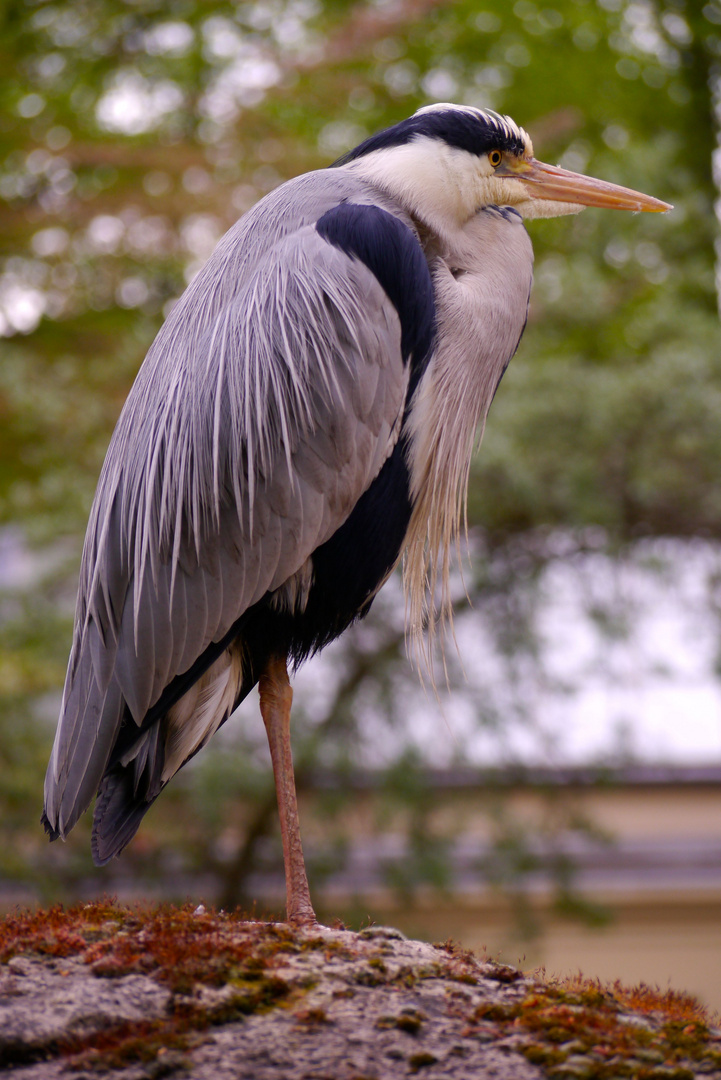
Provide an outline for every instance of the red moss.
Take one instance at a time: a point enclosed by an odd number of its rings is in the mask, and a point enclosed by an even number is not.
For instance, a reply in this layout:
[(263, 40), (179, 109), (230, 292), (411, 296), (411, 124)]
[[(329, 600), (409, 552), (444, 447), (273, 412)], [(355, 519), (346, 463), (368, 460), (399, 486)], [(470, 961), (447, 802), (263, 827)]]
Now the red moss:
[[(173, 994), (169, 1016), (153, 1020), (121, 1023), (86, 1036), (70, 1036), (57, 1046), (57, 1052), (69, 1058), (73, 1067), (111, 1067), (139, 1061), (148, 1062), (171, 1048), (182, 1052), (198, 1043), (202, 1032), (212, 1025), (229, 1022), (270, 1007), (290, 993), (290, 986), (269, 971), (275, 954), (300, 948), (289, 927), (244, 922), (239, 914), (228, 915), (196, 909), (193, 905), (127, 908), (105, 901), (99, 903), (15, 913), (0, 921), (0, 962), (22, 953), (61, 957), (77, 956), (91, 967), (95, 976), (118, 977), (132, 973), (151, 975), (155, 981), (167, 985)], [(235, 992), (210, 1007), (187, 997), (198, 984), (233, 987)]]
[(313, 1007), (295, 1011), (293, 1015), (297, 1024), (309, 1027), (313, 1027), (324, 1024), (329, 1022), (327, 1014), (325, 1009), (321, 1007)]
[(668, 1078), (693, 1078), (695, 1066), (703, 1063), (706, 1069), (719, 1066), (719, 1042), (709, 1030), (707, 1013), (695, 998), (672, 990), (664, 991), (646, 986), (626, 987), (617, 982), (610, 986), (580, 977), (536, 986), (516, 1002), (483, 1004), (473, 1012), (468, 1033), (475, 1033), (480, 1024), (495, 1023), (502, 1030), (510, 1028), (516, 1033), (529, 1036), (519, 1047), (532, 1063), (546, 1066), (552, 1071), (573, 1056), (574, 1075), (592, 1080), (616, 1080), (620, 1076), (653, 1077), (655, 1063), (662, 1065)]
[(149, 974), (176, 992), (188, 992), (196, 982), (219, 986), (232, 979), (251, 980), (266, 968), (269, 960), (277, 952), (298, 948), (291, 930), (259, 923), (255, 934), (246, 922), (240, 935), (241, 915), (221, 915), (212, 910), (199, 912), (193, 905), (125, 908), (108, 901), (79, 905), (66, 909), (58, 905), (49, 909), (10, 914), (0, 922), (0, 962), (20, 953), (34, 953), (59, 957), (80, 956), (98, 976), (117, 977), (132, 973)]
[(94, 904), (78, 905), (66, 910), (61, 904), (50, 908), (10, 914), (0, 921), (0, 962), (7, 962), (12, 956), (27, 952), (60, 957), (65, 957), (83, 952), (93, 931), (97, 930), (98, 925), (108, 920), (116, 922), (122, 919), (121, 911), (111, 903), (99, 902)]
[(612, 995), (621, 1005), (641, 1014), (659, 1014), (669, 1021), (691, 1024), (706, 1024), (709, 1019), (708, 1010), (693, 996), (683, 992), (671, 989), (663, 991), (656, 987), (651, 987), (643, 983), (631, 988), (625, 987), (617, 981), (609, 988)]
[(253, 978), (253, 973), (267, 966), (264, 959), (256, 955), (257, 943), (253, 937), (238, 937), (234, 919), (220, 917), (214, 912), (196, 913), (190, 904), (180, 908), (164, 905), (158, 908), (128, 915), (124, 921), (122, 934), (97, 942), (86, 950), (84, 958), (97, 976), (116, 977), (132, 973), (152, 974), (154, 979), (168, 986), (176, 992), (188, 993), (194, 984), (201, 983), (219, 986), (234, 978)]

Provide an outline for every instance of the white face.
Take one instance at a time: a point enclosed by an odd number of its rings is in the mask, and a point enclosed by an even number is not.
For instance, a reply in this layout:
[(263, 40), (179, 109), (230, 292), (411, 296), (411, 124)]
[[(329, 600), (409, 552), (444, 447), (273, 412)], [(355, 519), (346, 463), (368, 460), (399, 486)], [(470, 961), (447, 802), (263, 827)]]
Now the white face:
[[(498, 176), (496, 170), (504, 161), (513, 156), (494, 149), (488, 155), (480, 156), (443, 146), (452, 153), (452, 159), (447, 163), (453, 171), (463, 175), (466, 183), (473, 194), (474, 212), (484, 206), (494, 205), (515, 207), (523, 218), (553, 217), (578, 213), (584, 206), (560, 201), (533, 198), (522, 181), (508, 176)], [(512, 137), (524, 145), (523, 158), (530, 162), (533, 158), (533, 146), (529, 135), (508, 116), (503, 116), (492, 111), (448, 103), (435, 103), (418, 109), (415, 115), (421, 115), (436, 111), (456, 111), (466, 113), (477, 118), (488, 127), (496, 129), (501, 136)]]
[(656, 199), (622, 187), (545, 164), (534, 159), (531, 138), (509, 117), (470, 107), (440, 103), (420, 109), (416, 115), (451, 110), (473, 116), (492, 133), (498, 132), (498, 146), (481, 155), (453, 146), (434, 135), (418, 135), (407, 143), (380, 149), (353, 160), (344, 167), (355, 171), (399, 201), (409, 213), (439, 235), (447, 234), (462, 226), (484, 207), (493, 205), (513, 207), (526, 219), (576, 214), (587, 205), (634, 211), (667, 211), (671, 206)]
[(535, 159), (530, 138), (511, 118), (491, 111), (447, 104), (424, 107), (420, 113), (442, 110), (474, 115), (487, 131), (499, 133), (498, 147), (489, 151), (487, 157), (493, 171), (490, 177), (482, 159), (478, 167), (481, 203), (487, 206), (489, 202), (515, 207), (525, 218), (560, 216), (577, 212), (585, 206), (637, 211), (665, 212), (673, 208), (669, 204), (633, 190), (546, 164)]
[[(477, 194), (477, 210), (484, 206), (493, 205), (514, 207), (524, 219), (548, 218), (576, 214), (585, 208), (582, 204), (553, 200), (546, 198), (534, 198), (528, 187), (520, 178), (504, 175), (500, 172), (508, 160), (516, 156), (503, 154), (499, 151), (492, 151), (481, 158), (466, 154), (475, 164), (475, 187)], [(523, 158), (530, 162), (533, 156), (524, 154)]]
[(442, 234), (459, 228), (484, 207), (491, 205), (514, 207), (525, 218), (556, 216), (577, 213), (583, 206), (533, 199), (521, 179), (499, 175), (490, 155), (479, 156), (449, 145), (438, 139), (421, 136), (404, 145), (380, 150), (353, 161), (346, 167), (360, 173), (372, 183), (380, 186), (400, 202), (412, 216), (422, 221), (434, 231)]

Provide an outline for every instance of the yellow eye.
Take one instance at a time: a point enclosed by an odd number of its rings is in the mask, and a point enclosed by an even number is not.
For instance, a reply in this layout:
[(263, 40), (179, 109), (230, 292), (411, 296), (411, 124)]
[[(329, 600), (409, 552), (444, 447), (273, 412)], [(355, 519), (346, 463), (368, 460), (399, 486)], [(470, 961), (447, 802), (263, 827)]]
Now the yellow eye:
[(497, 168), (501, 164), (502, 158), (502, 154), (500, 150), (495, 149), (491, 151), (488, 155), (489, 161), (493, 168)]

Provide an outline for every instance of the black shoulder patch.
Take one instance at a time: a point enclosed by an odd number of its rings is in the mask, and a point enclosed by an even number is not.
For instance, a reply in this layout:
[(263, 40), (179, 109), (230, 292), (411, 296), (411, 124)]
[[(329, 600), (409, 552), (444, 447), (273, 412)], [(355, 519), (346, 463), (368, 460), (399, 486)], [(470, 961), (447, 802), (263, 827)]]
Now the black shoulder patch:
[(316, 225), (318, 233), (329, 243), (364, 263), (377, 279), (397, 311), (401, 324), (401, 348), (404, 361), (410, 361), (412, 370), (411, 392), (425, 368), (431, 353), (435, 331), (435, 301), (429, 268), (417, 238), (405, 224), (391, 213), (372, 205), (343, 203), (321, 216)]

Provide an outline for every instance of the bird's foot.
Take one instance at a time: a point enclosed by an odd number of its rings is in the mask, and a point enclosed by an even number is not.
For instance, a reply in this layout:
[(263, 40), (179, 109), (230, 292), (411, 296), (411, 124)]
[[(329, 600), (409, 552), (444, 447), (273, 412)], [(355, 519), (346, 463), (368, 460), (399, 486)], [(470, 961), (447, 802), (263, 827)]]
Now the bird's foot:
[(308, 899), (301, 897), (295, 898), (297, 902), (288, 901), (287, 920), (290, 926), (295, 929), (306, 930), (313, 930), (320, 927), (314, 911)]

